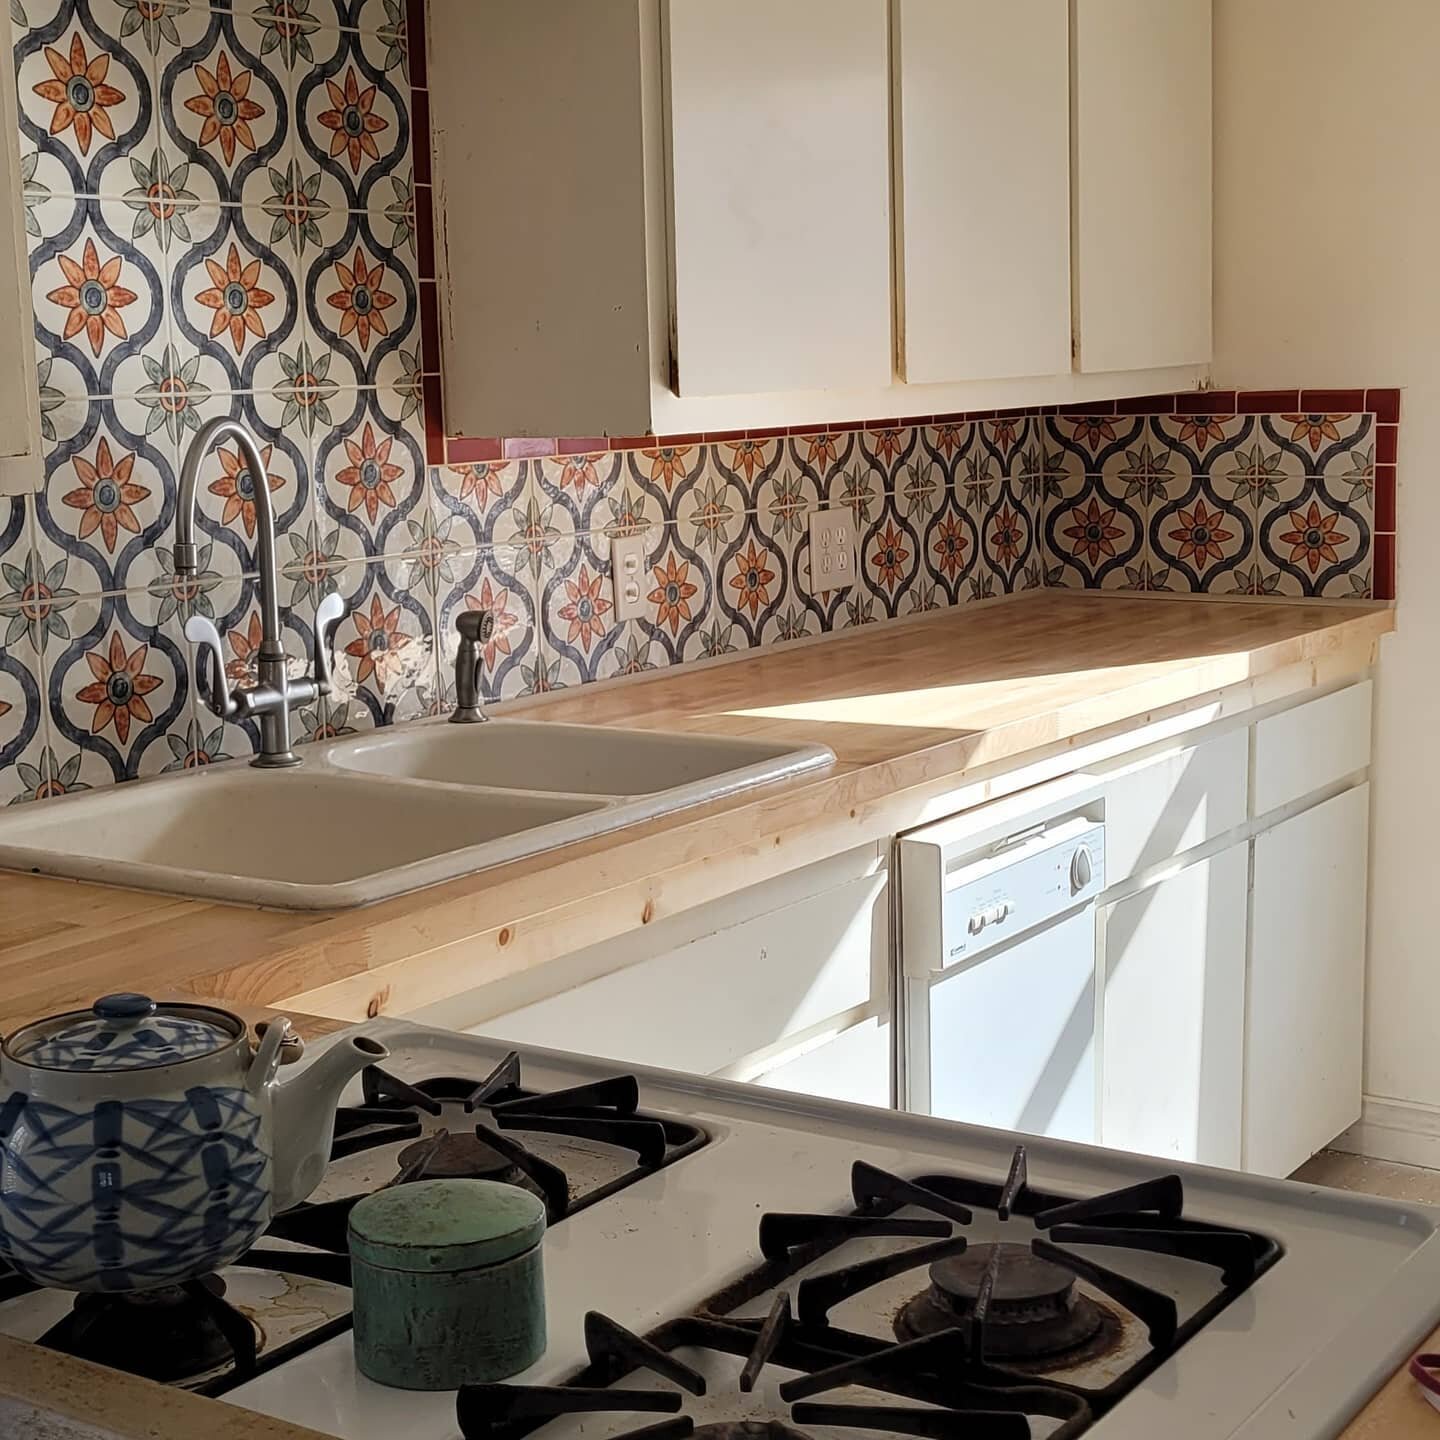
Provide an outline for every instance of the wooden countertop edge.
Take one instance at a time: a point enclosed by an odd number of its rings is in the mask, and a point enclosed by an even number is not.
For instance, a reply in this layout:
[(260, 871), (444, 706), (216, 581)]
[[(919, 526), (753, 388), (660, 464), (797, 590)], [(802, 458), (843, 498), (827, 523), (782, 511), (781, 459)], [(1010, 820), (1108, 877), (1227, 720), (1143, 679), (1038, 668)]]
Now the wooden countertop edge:
[(0, 1398), (62, 1415), (67, 1419), (134, 1440), (279, 1440), (334, 1440), (319, 1432), (137, 1378), (0, 1335)]
[[(355, 1020), (419, 1008), (784, 873), (924, 822), (926, 804), (1029, 756), (1095, 739), (1223, 694), (1237, 710), (1268, 699), (1263, 682), (1285, 672), (1335, 661), (1340, 672), (1363, 668), (1379, 638), (1393, 629), (1393, 612), (1377, 610), (1344, 616), (1331, 626), (1263, 646), (1174, 665), (1106, 691), (872, 765), (839, 767), (818, 777), (806, 777), (441, 886), (368, 909), (319, 918), (274, 955), (194, 977), (193, 985), (263, 1005), (296, 1007)], [(1299, 670), (1277, 695), (1324, 683), (1322, 673)], [(320, 981), (298, 992), (285, 986), (301, 971)], [(454, 977), (463, 950), (464, 984)]]
[[(1341, 1434), (1340, 1440), (1435, 1440), (1440, 1434), (1440, 1416), (1423, 1396), (1418, 1386), (1408, 1373), (1407, 1365), (1402, 1365)], [(1437, 1328), (1415, 1353), (1440, 1351), (1440, 1328)]]

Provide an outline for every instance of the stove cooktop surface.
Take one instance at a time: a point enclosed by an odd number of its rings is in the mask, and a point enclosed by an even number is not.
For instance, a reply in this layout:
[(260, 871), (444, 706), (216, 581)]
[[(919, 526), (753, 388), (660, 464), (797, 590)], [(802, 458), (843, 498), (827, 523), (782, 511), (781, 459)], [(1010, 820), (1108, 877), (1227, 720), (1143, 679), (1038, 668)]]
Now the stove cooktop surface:
[[(348, 1333), (338, 1333), (228, 1391), (226, 1401), (350, 1439), (456, 1440), (462, 1433), (604, 1440), (661, 1425), (650, 1440), (703, 1432), (706, 1440), (774, 1440), (795, 1430), (819, 1440), (854, 1434), (856, 1406), (884, 1409), (889, 1434), (1175, 1437), (1329, 1434), (1379, 1384), (1440, 1311), (1440, 1247), (1428, 1209), (1180, 1165), (1173, 1177), (1149, 1158), (1031, 1139), (967, 1127), (643, 1069), (636, 1073), (636, 1114), (704, 1138), (589, 1203), (573, 1204), (545, 1238), (549, 1350), (511, 1385), (523, 1391), (575, 1387), (600, 1364), (605, 1388), (666, 1390), (641, 1411), (605, 1410), (589, 1416), (496, 1414), (490, 1386), (457, 1396), (386, 1390), (357, 1375)], [(388, 1108), (408, 1087), (450, 1076), (488, 1075), (508, 1063), (508, 1046), (391, 1021), (366, 1026), (392, 1049), (380, 1092), (351, 1096), (358, 1111)], [(427, 1139), (444, 1164), (468, 1114), (447, 1088), (439, 1115), (414, 1104), (403, 1134), (341, 1156), (305, 1213), (313, 1216), (403, 1172)], [(612, 1064), (527, 1049), (519, 1057), (526, 1091), (563, 1091), (615, 1078)], [(627, 1349), (594, 1351), (597, 1325), (670, 1350), (707, 1381), (703, 1398)], [(258, 1325), (311, 1298), (309, 1277), (263, 1302)], [(976, 1406), (1005, 1389), (1026, 1391), (1032, 1408)], [(389, 1115), (343, 1122), (342, 1142), (389, 1122)], [(489, 1108), (480, 1122), (500, 1136), (522, 1138)], [(289, 1238), (274, 1243), (333, 1261), (345, 1258)]]

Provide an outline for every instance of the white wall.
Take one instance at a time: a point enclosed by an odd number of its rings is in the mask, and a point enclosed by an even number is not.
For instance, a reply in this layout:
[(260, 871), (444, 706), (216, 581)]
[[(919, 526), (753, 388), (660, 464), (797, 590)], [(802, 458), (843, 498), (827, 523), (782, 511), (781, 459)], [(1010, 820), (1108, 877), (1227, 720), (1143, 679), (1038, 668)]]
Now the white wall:
[(1398, 499), (1400, 630), (1384, 644), (1379, 685), (1366, 1073), (1366, 1095), (1440, 1105), (1440, 930), (1433, 913), (1440, 886), (1440, 849), (1430, 817), (1440, 812), (1440, 584), (1430, 538), (1440, 533), (1440, 486), (1426, 457), (1440, 455), (1440, 153), (1440, 0), (1216, 0), (1216, 384), (1224, 387), (1403, 386)]

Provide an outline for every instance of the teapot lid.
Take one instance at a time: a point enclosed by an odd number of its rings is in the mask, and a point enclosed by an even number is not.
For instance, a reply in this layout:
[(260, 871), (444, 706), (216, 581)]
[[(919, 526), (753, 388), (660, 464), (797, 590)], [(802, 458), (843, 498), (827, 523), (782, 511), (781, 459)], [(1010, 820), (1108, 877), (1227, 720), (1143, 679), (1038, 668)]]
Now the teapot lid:
[(177, 1004), (161, 1005), (144, 995), (124, 993), (99, 998), (89, 1012), (71, 1012), (26, 1027), (11, 1037), (4, 1048), (15, 1061), (34, 1067), (75, 1072), (120, 1072), (171, 1065), (209, 1055), (227, 1047), (246, 1032), (239, 1020), (223, 1011), (200, 1006)]

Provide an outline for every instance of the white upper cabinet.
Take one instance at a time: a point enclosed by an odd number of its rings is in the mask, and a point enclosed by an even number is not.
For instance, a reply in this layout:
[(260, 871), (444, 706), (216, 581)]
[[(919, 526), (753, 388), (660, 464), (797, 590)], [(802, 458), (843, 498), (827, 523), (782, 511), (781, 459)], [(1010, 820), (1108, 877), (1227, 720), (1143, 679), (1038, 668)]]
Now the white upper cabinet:
[[(32, 302), (20, 194), (17, 108), (13, 65), (7, 64), (0, 71), (0, 193), (9, 197), (9, 215), (0, 217), (0, 495), (15, 494), (38, 488), (42, 475)], [(8, 16), (0, 13), (0, 41), (9, 56), (11, 41)]]
[(1069, 0), (895, 0), (897, 277), (900, 372), (909, 384), (1062, 374), (1071, 368), (1071, 328)]
[(888, 385), (892, 376), (888, 0), (668, 0), (666, 34), (672, 248), (672, 297), (676, 389), (682, 397)]
[(1212, 350), (1212, 0), (1073, 0), (1073, 103), (1075, 318), (1077, 364), (1085, 372), (1133, 371), (1210, 361)]
[(428, 0), (446, 422), (449, 434), (623, 436), (684, 433), (1083, 400), (1191, 388), (1208, 375), (1210, 320), (1210, 0)]

